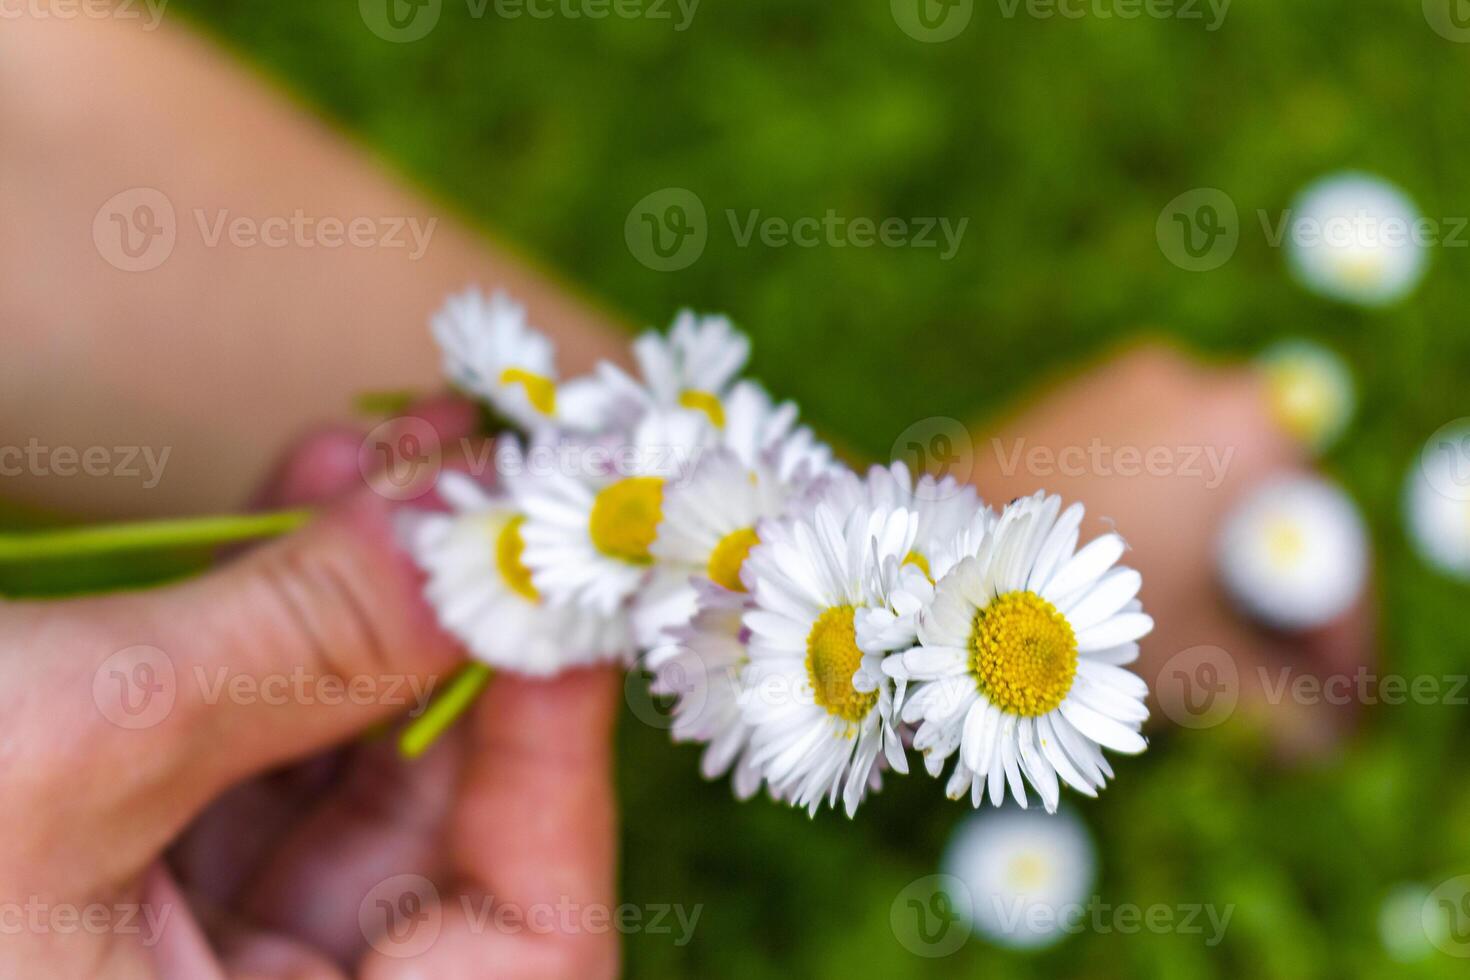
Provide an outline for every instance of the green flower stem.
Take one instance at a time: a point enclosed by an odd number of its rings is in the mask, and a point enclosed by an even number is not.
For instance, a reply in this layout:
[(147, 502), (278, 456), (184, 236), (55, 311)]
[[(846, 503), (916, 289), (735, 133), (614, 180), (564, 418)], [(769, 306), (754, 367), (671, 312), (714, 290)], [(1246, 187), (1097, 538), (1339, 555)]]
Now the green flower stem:
[(491, 667), (479, 662), (472, 662), (457, 673), (445, 688), (434, 698), (425, 712), (409, 724), (400, 737), (399, 750), (403, 757), (413, 759), (422, 755), (464, 712), (468, 710), (490, 681), (493, 672)]
[(47, 531), (0, 534), (0, 563), (78, 557), (121, 551), (210, 546), (256, 538), (277, 536), (299, 528), (312, 517), (313, 511), (303, 509), (258, 514), (213, 516), (61, 528)]

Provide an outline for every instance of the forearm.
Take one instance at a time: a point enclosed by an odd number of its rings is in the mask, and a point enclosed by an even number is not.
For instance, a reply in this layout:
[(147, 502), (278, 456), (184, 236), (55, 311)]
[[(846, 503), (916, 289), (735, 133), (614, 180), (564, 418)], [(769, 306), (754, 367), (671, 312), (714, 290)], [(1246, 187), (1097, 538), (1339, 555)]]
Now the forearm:
[[(0, 362), (0, 445), (107, 449), (119, 469), (122, 446), (170, 453), (162, 479), (152, 488), (146, 478), (67, 478), (29, 466), (7, 468), (3, 494), (43, 505), (114, 514), (175, 513), (235, 507), (283, 441), (308, 422), (344, 416), (354, 394), (363, 390), (437, 387), (441, 381), (425, 318), (448, 292), (475, 283), (504, 288), (529, 305), (533, 322), (555, 335), (565, 371), (578, 371), (622, 348), (612, 316), (577, 298), (563, 285), (475, 235), (440, 206), (394, 183), (362, 152), (205, 42), (171, 26), (148, 32), (138, 20), (7, 19), (0, 40), (0, 251), (4, 264), (0, 309), (7, 350)], [(152, 253), (147, 229), (166, 229)], [(116, 194), (146, 188), (104, 208)]]

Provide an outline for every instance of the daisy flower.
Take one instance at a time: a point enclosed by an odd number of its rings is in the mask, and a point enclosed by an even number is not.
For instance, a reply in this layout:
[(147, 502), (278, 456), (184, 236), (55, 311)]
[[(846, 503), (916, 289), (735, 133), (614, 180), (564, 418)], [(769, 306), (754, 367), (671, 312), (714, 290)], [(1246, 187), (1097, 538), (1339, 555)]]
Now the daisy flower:
[(1411, 540), (1421, 557), (1440, 570), (1461, 579), (1470, 579), (1470, 479), (1462, 462), (1470, 430), (1449, 428), (1431, 439), (1408, 474), (1404, 494), (1404, 513)]
[(880, 671), (884, 651), (859, 649), (855, 632), (855, 615), (864, 607), (883, 603), (902, 559), (912, 547), (916, 518), (909, 511), (862, 508), (841, 512), (824, 499), (799, 517), (762, 523), (759, 542), (747, 559), (743, 578), (751, 589), (752, 605), (742, 620), (750, 632), (743, 712), (752, 729), (752, 763), (758, 766), (776, 796), (815, 813), (825, 799), (833, 807), (840, 796), (850, 817), (870, 786), (876, 783), (882, 761), (904, 774), (908, 765), (893, 713), (892, 683)]
[(1294, 476), (1271, 481), (1250, 494), (1228, 517), (1219, 538), (1218, 563), (1224, 587), (1246, 613), (1270, 626), (1288, 630), (1310, 629), (1326, 624), (1345, 612), (1361, 594), (1367, 575), (1368, 537), (1355, 505), (1338, 487), (1315, 476)]
[(718, 779), (733, 768), (734, 795), (743, 800), (753, 796), (761, 784), (761, 774), (749, 751), (750, 727), (743, 718), (740, 706), (741, 674), (749, 660), (742, 617), (749, 604), (746, 596), (705, 583), (700, 583), (698, 611), (689, 624), (673, 629), (667, 641), (651, 650), (644, 663), (654, 676), (652, 691), (657, 695), (674, 697), (671, 732), (675, 741), (705, 743), (700, 772), (708, 779)]
[(1415, 226), (1422, 219), (1416, 206), (1400, 189), (1376, 176), (1354, 172), (1344, 172), (1323, 177), (1303, 190), (1292, 206), (1288, 256), (1296, 276), (1307, 288), (1330, 298), (1366, 306), (1386, 306), (1404, 297), (1417, 285), (1425, 270), (1427, 254), (1421, 231)]
[(689, 310), (680, 311), (666, 336), (649, 330), (632, 344), (641, 379), (636, 380), (618, 367), (606, 363), (599, 365), (599, 378), (620, 414), (638, 415), (651, 409), (679, 407), (703, 413), (717, 429), (726, 426), (726, 400), (736, 379), (748, 360), (751, 342), (723, 316), (698, 316)]
[(525, 565), (532, 570), (533, 584), (555, 605), (574, 604), (607, 616), (625, 607), (649, 579), (654, 559), (652, 548), (662, 517), (665, 487), (686, 479), (710, 439), (710, 427), (702, 414), (675, 410), (650, 412), (627, 441), (596, 440), (580, 443), (560, 442), (553, 466), (530, 465), (506, 479), (514, 498), (527, 517), (522, 529)]
[(1005, 509), (974, 555), (960, 560), (936, 583), (933, 600), (918, 617), (918, 646), (888, 658), (883, 669), (896, 680), (920, 685), (902, 706), (903, 721), (918, 724), (913, 746), (925, 753), (927, 769), (937, 775), (946, 759), (958, 750), (959, 760), (946, 790), (953, 799), (968, 793), (977, 808), (987, 787), (992, 805), (1001, 806), (1008, 791), (1024, 809), (1029, 782), (1050, 812), (1059, 805), (1059, 780), (1092, 797), (1112, 773), (1100, 749), (1136, 754), (1147, 746), (1139, 731), (1147, 715), (1145, 682), (1121, 667), (1138, 658), (1138, 640), (1153, 628), (1135, 598), (1142, 583), (1137, 571), (1114, 566), (1126, 549), (1119, 535), (1107, 534), (1076, 550), (1083, 507), (1075, 504), (1060, 514), (1060, 499), (1040, 493), (1014, 502)]
[(742, 381), (734, 386), (724, 404), (725, 421), (720, 441), (748, 467), (770, 466), (779, 480), (788, 481), (802, 473), (809, 477), (838, 472), (843, 468), (833, 460), (832, 450), (814, 436), (809, 427), (797, 426), (798, 408), (790, 401), (777, 404), (759, 383)]
[(583, 430), (599, 429), (612, 410), (611, 400), (602, 383), (589, 379), (558, 384), (553, 346), (545, 336), (528, 325), (525, 308), (500, 291), (487, 298), (476, 288), (450, 297), (431, 319), (431, 330), (443, 353), (444, 370), (453, 383), (468, 393), (485, 399), (507, 419), (532, 432), (554, 425)]
[(440, 475), (438, 493), (452, 509), (451, 513), (409, 514), (404, 528), (410, 552), (428, 577), (426, 595), (442, 623), (479, 661), (523, 675), (550, 676), (568, 667), (605, 660), (626, 659), (633, 647), (626, 627), (613, 619), (580, 609), (550, 610), (544, 603), (522, 558), (524, 545), (521, 532), (525, 517), (509, 500), (489, 494), (466, 476), (452, 471)]
[(1319, 344), (1303, 340), (1291, 340), (1274, 345), (1260, 356), (1259, 367), (1266, 381), (1269, 404), (1273, 415), (1286, 431), (1303, 444), (1319, 452), (1328, 448), (1339, 438), (1350, 422), (1354, 411), (1356, 399), (1352, 374), (1343, 359), (1333, 351)]
[(1050, 815), (1004, 808), (998, 812), (973, 815), (956, 828), (942, 862), (942, 871), (965, 888), (962, 894), (952, 896), (957, 907), (969, 910), (975, 930), (998, 944), (1017, 949), (1045, 948), (1061, 939), (1075, 920), (1069, 917), (1087, 903), (1096, 875), (1096, 856), (1093, 842), (1081, 821), (1069, 813)]

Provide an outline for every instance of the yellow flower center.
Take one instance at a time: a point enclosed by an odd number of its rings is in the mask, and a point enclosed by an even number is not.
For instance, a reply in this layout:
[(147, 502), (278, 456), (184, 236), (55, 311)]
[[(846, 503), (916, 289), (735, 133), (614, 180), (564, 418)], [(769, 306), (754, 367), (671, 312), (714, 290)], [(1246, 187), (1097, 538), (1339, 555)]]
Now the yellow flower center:
[(679, 397), (679, 404), (683, 407), (693, 410), (700, 411), (707, 415), (713, 425), (717, 428), (723, 428), (725, 424), (725, 417), (723, 407), (718, 397), (711, 393), (697, 390), (686, 390)]
[(1069, 694), (1076, 672), (1078, 660), (1077, 642), (1071, 624), (1050, 602), (1031, 591), (1018, 591), (1001, 595), (977, 613), (970, 641), (969, 667), (981, 692), (999, 709), (1015, 716), (1038, 717), (1056, 709)]
[(917, 568), (933, 583), (933, 577), (931, 568), (928, 558), (918, 551), (911, 551), (905, 558), (902, 563), (904, 565), (911, 565)]
[(651, 550), (661, 518), (663, 481), (655, 477), (630, 477), (615, 482), (599, 492), (592, 505), (589, 523), (589, 533), (594, 546), (605, 555), (635, 564), (648, 564), (652, 562)]
[(817, 704), (834, 716), (855, 725), (865, 718), (878, 702), (878, 692), (860, 693), (853, 688), (852, 679), (861, 662), (862, 654), (856, 644), (854, 621), (855, 609), (851, 606), (839, 606), (826, 609), (813, 625), (807, 640), (806, 668)]
[(539, 602), (540, 596), (533, 583), (531, 571), (525, 565), (522, 558), (524, 543), (520, 528), (526, 519), (523, 515), (517, 515), (504, 524), (496, 539), (496, 567), (506, 584), (516, 593), (532, 602)]
[(1047, 863), (1040, 855), (1033, 853), (1026, 853), (1014, 856), (1009, 867), (1009, 878), (1014, 889), (1028, 893), (1037, 890), (1045, 883), (1047, 876)]
[(528, 400), (537, 411), (548, 416), (554, 414), (556, 403), (556, 386), (552, 380), (521, 368), (508, 368), (502, 372), (499, 380), (502, 385), (520, 384), (523, 388)]
[(1265, 539), (1267, 554), (1273, 567), (1282, 571), (1290, 570), (1303, 556), (1306, 546), (1305, 537), (1297, 524), (1285, 518), (1277, 518), (1270, 522), (1265, 529)]
[(1293, 437), (1310, 444), (1319, 441), (1342, 411), (1337, 392), (1319, 375), (1305, 368), (1292, 364), (1275, 367), (1268, 375), (1269, 405), (1278, 422)]
[(708, 575), (713, 582), (735, 592), (747, 592), (740, 576), (741, 568), (750, 551), (759, 541), (754, 528), (743, 528), (725, 535), (713, 549), (708, 562)]

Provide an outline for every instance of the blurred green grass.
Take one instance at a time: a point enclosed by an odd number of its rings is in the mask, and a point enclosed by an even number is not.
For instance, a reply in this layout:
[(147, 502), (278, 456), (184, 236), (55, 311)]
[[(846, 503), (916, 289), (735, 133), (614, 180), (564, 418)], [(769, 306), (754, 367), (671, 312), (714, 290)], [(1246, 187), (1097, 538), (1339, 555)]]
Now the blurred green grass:
[[(1346, 353), (1361, 383), (1361, 416), (1330, 464), (1364, 507), (1379, 546), (1386, 672), (1443, 674), (1466, 671), (1470, 648), (1465, 589), (1430, 574), (1405, 547), (1397, 505), (1402, 477), (1424, 437), (1465, 410), (1470, 333), (1462, 328), (1466, 251), (1435, 249), (1427, 281), (1407, 304), (1370, 315), (1322, 302), (1293, 285), (1255, 216), (1279, 211), (1308, 179), (1345, 166), (1378, 172), (1406, 188), (1428, 216), (1470, 215), (1470, 116), (1462, 107), (1470, 52), (1437, 36), (1409, 0), (1235, 4), (1218, 32), (1182, 20), (1005, 19), (998, 4), (977, 4), (972, 25), (954, 42), (921, 45), (896, 28), (887, 3), (705, 2), (684, 33), (666, 21), (473, 18), (452, 0), (429, 37), (390, 45), (366, 29), (354, 5), (255, 0), (177, 0), (172, 4), (436, 196), (641, 322), (662, 325), (679, 305), (727, 311), (755, 338), (754, 373), (841, 441), (879, 457), (913, 419), (992, 412), (1045, 374), (1077, 364), (1141, 327), (1165, 332), (1208, 352), (1236, 356), (1284, 334), (1315, 336)], [(1308, 770), (1279, 766), (1250, 733), (1230, 729), (1163, 737), (1143, 760), (1122, 760), (1117, 781), (1100, 801), (1077, 804), (1101, 843), (1101, 894), (1110, 902), (1236, 905), (1222, 946), (1209, 950), (1198, 935), (1082, 934), (1043, 954), (1010, 954), (975, 941), (951, 958), (927, 962), (901, 949), (889, 926), (889, 905), (908, 882), (933, 872), (948, 832), (962, 814), (928, 778), (896, 780), (853, 821), (731, 801), (727, 786), (699, 780), (695, 753), (629, 716), (621, 734), (625, 900), (704, 906), (692, 944), (643, 933), (627, 939), (630, 977), (916, 977), (1351, 978), (1463, 976), (1463, 968), (1444, 955), (1411, 965), (1389, 963), (1376, 937), (1379, 902), (1400, 881), (1435, 882), (1470, 869), (1465, 707), (1372, 708), (1365, 729), (1338, 762)], [(960, 253), (945, 263), (931, 249), (738, 247), (723, 215), (821, 216), (830, 208), (845, 216), (969, 218)], [(1156, 244), (1153, 226), (1164, 203), (1195, 186), (1223, 188), (1241, 210), (1241, 247), (1222, 269), (1192, 275), (1169, 264)], [(623, 223), (635, 201), (669, 185), (693, 189), (710, 213), (710, 244), (692, 268), (663, 274), (639, 265), (624, 242)]]

